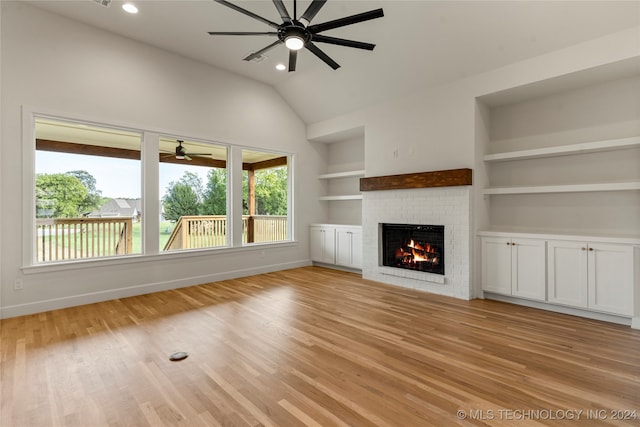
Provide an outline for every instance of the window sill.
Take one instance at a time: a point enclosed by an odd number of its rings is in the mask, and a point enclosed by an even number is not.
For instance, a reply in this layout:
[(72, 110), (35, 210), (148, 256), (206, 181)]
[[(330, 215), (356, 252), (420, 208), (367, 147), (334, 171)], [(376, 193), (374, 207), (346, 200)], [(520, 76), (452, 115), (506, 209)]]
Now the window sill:
[(170, 259), (176, 259), (202, 257), (223, 254), (264, 250), (267, 248), (284, 248), (298, 245), (298, 241), (293, 240), (276, 242), (252, 243), (237, 247), (222, 247), (164, 252), (156, 254), (136, 254), (117, 257), (84, 259), (64, 261), (52, 263), (46, 263), (24, 266), (21, 269), (24, 274), (35, 274), (93, 268), (116, 266), (129, 264), (144, 263)]

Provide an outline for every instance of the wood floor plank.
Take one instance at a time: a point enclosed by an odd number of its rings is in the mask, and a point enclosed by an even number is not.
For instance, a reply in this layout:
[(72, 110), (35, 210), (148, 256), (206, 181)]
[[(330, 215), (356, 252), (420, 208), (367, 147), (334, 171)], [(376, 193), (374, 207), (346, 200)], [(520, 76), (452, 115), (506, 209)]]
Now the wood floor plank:
[[(316, 267), (306, 267), (36, 314), (0, 321), (0, 426), (7, 427), (72, 426), (92, 427), (131, 426), (377, 426), (503, 426), (640, 425), (640, 331), (617, 325), (488, 300), (465, 301), (367, 281), (354, 274)], [(181, 362), (169, 361), (169, 354), (185, 350), (190, 356)]]

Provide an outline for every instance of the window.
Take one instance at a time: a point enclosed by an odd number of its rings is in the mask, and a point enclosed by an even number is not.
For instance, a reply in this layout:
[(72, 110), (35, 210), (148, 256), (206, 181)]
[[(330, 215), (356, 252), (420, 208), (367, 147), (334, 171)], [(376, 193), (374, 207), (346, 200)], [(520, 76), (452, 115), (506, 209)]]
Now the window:
[(162, 137), (160, 141), (159, 192), (161, 199), (160, 238), (160, 250), (194, 249), (224, 246), (228, 245), (227, 218), (227, 148), (223, 146)]
[(208, 141), (159, 135), (155, 133), (82, 122), (25, 112), (25, 122), (34, 120), (35, 153), (25, 147), (25, 170), (34, 172), (31, 192), (35, 197), (24, 202), (33, 210), (33, 224), (25, 232), (32, 244), (26, 246), (22, 256), (26, 264), (56, 263), (84, 259), (96, 259), (135, 254), (157, 254), (187, 249), (199, 250), (286, 241), (291, 239), (291, 179), (290, 156), (286, 154), (249, 149)]
[(141, 253), (141, 177), (140, 156), (141, 134), (120, 129), (92, 126), (37, 117), (35, 123), (36, 146), (35, 177), (35, 209), (36, 239), (34, 259), (36, 263)]
[(243, 170), (243, 244), (282, 241), (288, 239), (289, 186), (288, 169), (288, 157), (281, 154), (247, 150), (242, 151)]

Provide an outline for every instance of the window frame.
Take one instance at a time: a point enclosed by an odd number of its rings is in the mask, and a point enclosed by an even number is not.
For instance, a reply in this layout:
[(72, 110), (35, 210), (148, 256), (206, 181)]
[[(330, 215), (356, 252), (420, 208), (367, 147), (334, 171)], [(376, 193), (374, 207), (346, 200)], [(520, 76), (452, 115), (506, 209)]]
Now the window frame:
[[(78, 114), (72, 114), (26, 106), (22, 106), (22, 195), (22, 210), (23, 214), (22, 229), (23, 242), (22, 249), (22, 269), (24, 273), (44, 271), (54, 271), (97, 266), (152, 261), (160, 259), (200, 256), (208, 256), (214, 253), (261, 250), (267, 247), (297, 245), (294, 234), (294, 170), (295, 154), (288, 152), (244, 145), (231, 144), (213, 139), (186, 136), (185, 132), (156, 130), (110, 120), (99, 120)], [(36, 199), (35, 188), (35, 168), (36, 142), (35, 121), (40, 118), (134, 132), (141, 134), (140, 159), (141, 187), (140, 191), (144, 215), (141, 232), (141, 253), (90, 258), (84, 258), (38, 263), (35, 259)], [(227, 245), (223, 246), (169, 251), (161, 251), (159, 247), (159, 203), (160, 199), (159, 176), (159, 142), (161, 137), (171, 137), (181, 135), (175, 139), (187, 139), (194, 142), (224, 146), (227, 150)], [(244, 149), (287, 156), (287, 239), (282, 241), (242, 244), (242, 153)]]

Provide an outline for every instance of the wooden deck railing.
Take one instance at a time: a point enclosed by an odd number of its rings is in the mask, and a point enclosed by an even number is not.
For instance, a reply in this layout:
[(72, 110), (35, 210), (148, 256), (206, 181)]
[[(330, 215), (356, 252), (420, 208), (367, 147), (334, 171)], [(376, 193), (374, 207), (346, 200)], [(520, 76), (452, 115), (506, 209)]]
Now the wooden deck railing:
[[(226, 215), (203, 215), (201, 216), (182, 216), (177, 222), (163, 250), (190, 249), (223, 246), (227, 245), (227, 228)], [(261, 215), (259, 216), (243, 216), (243, 243), (254, 243), (287, 240), (287, 216), (275, 216)]]
[(287, 236), (287, 216), (256, 215), (252, 216), (243, 216), (243, 243), (253, 243), (279, 241), (286, 240)]
[(36, 219), (36, 262), (42, 262), (122, 255), (132, 253), (132, 238), (133, 222), (131, 218), (116, 218), (70, 218)]

